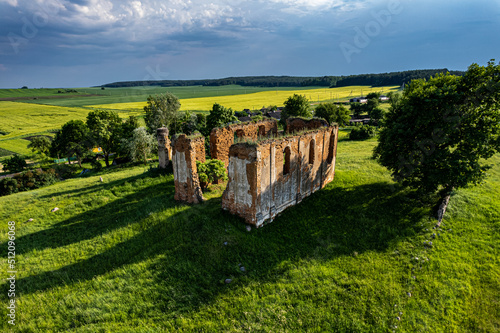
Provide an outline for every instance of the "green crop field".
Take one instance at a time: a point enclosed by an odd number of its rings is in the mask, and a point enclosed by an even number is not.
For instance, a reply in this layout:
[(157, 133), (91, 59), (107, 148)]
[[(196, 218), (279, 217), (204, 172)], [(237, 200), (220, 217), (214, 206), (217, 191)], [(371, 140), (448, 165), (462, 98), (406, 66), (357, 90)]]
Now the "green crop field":
[(28, 155), (33, 153), (32, 152), (28, 147), (27, 149), (27, 147), (30, 142), (30, 141), (23, 139), (11, 139), (7, 140), (0, 140), (0, 148), (6, 150), (20, 154)]
[[(121, 88), (106, 88), (104, 91), (99, 88), (76, 88), (79, 93), (85, 95), (92, 95), (90, 96), (72, 96), (65, 99), (63, 95), (57, 98), (45, 99), (28, 99), (22, 101), (28, 103), (36, 103), (59, 106), (70, 107), (76, 107), (103, 104), (125, 103), (136, 102), (145, 102), (148, 96), (169, 92), (173, 93), (181, 99), (245, 94), (263, 91), (268, 91), (275, 90), (275, 88), (257, 87), (245, 87), (235, 85), (217, 86), (213, 87), (207, 86), (168, 87), (146, 86)], [(278, 88), (282, 90), (302, 89), (300, 88)], [(304, 87), (303, 89), (309, 89)]]
[[(393, 183), (387, 170), (370, 158), (376, 141), (353, 142), (345, 140), (345, 129), (339, 141), (335, 181), (295, 206), (288, 209), (265, 227), (247, 232), (241, 220), (220, 210), (222, 188), (216, 186), (206, 193), (207, 202), (199, 205), (186, 205), (175, 202), (173, 176), (144, 172), (144, 167), (112, 168), (85, 178), (71, 179), (42, 189), (0, 197), (1, 232), (0, 247), (2, 258), (7, 258), (7, 221), (16, 221), (16, 332), (54, 331), (89, 332), (404, 332), (499, 332), (500, 326), (500, 158), (497, 154), (490, 162), (494, 165), (483, 185), (454, 192), (441, 230), (433, 230), (436, 198), (419, 199), (411, 192)], [(6, 332), (11, 328), (7, 321), (7, 269), (5, 259), (1, 274), (1, 330)], [(429, 240), (433, 241), (433, 247), (423, 246)], [(55, 206), (59, 211), (50, 213)]]
[[(294, 93), (304, 95), (309, 99), (311, 103), (319, 102), (340, 100), (345, 101), (348, 97), (352, 97), (373, 92), (383, 91), (386, 93), (398, 89), (398, 87), (381, 87), (359, 86), (350, 86), (339, 88), (328, 88), (276, 90), (267, 91), (234, 95), (215, 96), (194, 98), (184, 98), (180, 100), (182, 111), (207, 111), (211, 110), (214, 103), (218, 103), (227, 107), (231, 107), (236, 111), (240, 111), (244, 109), (256, 110), (266, 106), (272, 105), (283, 106), (284, 101)], [(142, 110), (146, 104), (145, 100), (137, 102), (89, 105), (92, 107), (97, 108), (120, 110)]]
[[(273, 88), (231, 86), (211, 87), (194, 86), (192, 87), (143, 87), (121, 88), (107, 88), (103, 91), (99, 88), (77, 88), (78, 94), (70, 97), (60, 96), (66, 94), (58, 94), (57, 98), (51, 98), (57, 93), (58, 89), (0, 89), (0, 98), (34, 97), (33, 98), (11, 101), (0, 101), (0, 148), (4, 149), (4, 157), (6, 153), (32, 154), (26, 147), (29, 142), (19, 139), (32, 135), (46, 134), (50, 131), (59, 129), (63, 124), (70, 120), (79, 119), (84, 120), (88, 112), (96, 108), (102, 108), (116, 110), (123, 119), (131, 115), (136, 116), (142, 116), (144, 107), (148, 96), (171, 91), (181, 99), (181, 110), (189, 110), (199, 112), (208, 112), (216, 102), (235, 110), (252, 109), (259, 109), (263, 106), (276, 105), (281, 107), (287, 98), (295, 93), (306, 95), (313, 105), (319, 101), (344, 100), (351, 96), (356, 96), (374, 91), (382, 91), (386, 93), (398, 87), (381, 87), (355, 86), (339, 88), (281, 88), (277, 89)], [(32, 99), (36, 96), (45, 96), (46, 98)]]

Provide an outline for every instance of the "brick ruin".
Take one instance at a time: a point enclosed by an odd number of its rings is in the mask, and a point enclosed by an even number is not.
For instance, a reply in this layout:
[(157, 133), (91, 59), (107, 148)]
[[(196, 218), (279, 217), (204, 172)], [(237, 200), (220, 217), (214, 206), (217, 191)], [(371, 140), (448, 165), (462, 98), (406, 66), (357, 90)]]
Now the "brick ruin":
[(182, 201), (190, 203), (199, 203), (204, 201), (196, 166), (196, 161), (205, 162), (205, 156), (204, 137), (200, 135), (188, 136), (182, 134), (173, 138), (171, 145), (172, 149), (172, 159), (174, 175), (175, 191), (174, 199), (178, 201)]
[(226, 167), (228, 167), (229, 161), (229, 152), (230, 148), (235, 142), (235, 140), (246, 140), (257, 141), (261, 137), (265, 137), (276, 136), (278, 131), (277, 122), (275, 119), (267, 119), (262, 121), (239, 124), (235, 124), (213, 129), (210, 134), (210, 155), (212, 159), (217, 159), (223, 161)]
[[(232, 125), (213, 130), (210, 137), (211, 149), (211, 157), (223, 160), (228, 170), (229, 181), (222, 197), (222, 208), (243, 218), (246, 223), (260, 227), (267, 221), (271, 221), (286, 208), (300, 203), (303, 198), (326, 186), (334, 177), (338, 130), (338, 125), (330, 126), (326, 121), (319, 119), (306, 120), (297, 118), (287, 120), (287, 135), (277, 138), (277, 124), (274, 119), (255, 123)], [(204, 140), (203, 136), (191, 137), (180, 135), (172, 140), (172, 156), (175, 184), (175, 199), (195, 204), (203, 200), (196, 169), (196, 160), (205, 161)], [(234, 144), (235, 137), (252, 140)]]
[(228, 183), (223, 195), (222, 208), (245, 219), (246, 223), (254, 225), (258, 227), (268, 220), (272, 221), (277, 215), (288, 207), (295, 205), (301, 202), (303, 198), (322, 188), (334, 179), (335, 162), (338, 128), (328, 126), (319, 128), (303, 134), (268, 140), (252, 145), (243, 143), (232, 145), (229, 154)]
[(169, 132), (168, 128), (162, 127), (164, 128), (158, 128), (157, 131), (158, 150), (159, 162), (159, 168), (165, 169), (169, 163), (172, 158), (171, 143), (168, 137)]

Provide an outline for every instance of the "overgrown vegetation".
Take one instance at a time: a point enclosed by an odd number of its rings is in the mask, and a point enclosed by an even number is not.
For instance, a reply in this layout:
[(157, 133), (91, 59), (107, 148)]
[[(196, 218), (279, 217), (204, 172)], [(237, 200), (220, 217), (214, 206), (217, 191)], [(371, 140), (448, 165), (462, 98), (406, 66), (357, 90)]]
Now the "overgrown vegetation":
[(196, 161), (197, 172), (199, 177), (200, 182), (204, 183), (204, 188), (210, 184), (215, 183), (219, 181), (224, 181), (228, 180), (226, 168), (223, 162), (219, 160), (215, 159), (208, 159), (204, 162)]
[(36, 189), (45, 186), (50, 185), (56, 182), (57, 180), (56, 174), (54, 169), (50, 169), (46, 171), (40, 170), (29, 170), (16, 175), (11, 178), (7, 177), (0, 180), (0, 196), (10, 195), (14, 193)]
[[(247, 233), (240, 218), (221, 212), (221, 190), (216, 186), (205, 194), (207, 202), (198, 206), (175, 203), (173, 176), (145, 172), (143, 167), (109, 170), (101, 184), (99, 176), (70, 180), (41, 189), (0, 198), (0, 216), (3, 221), (16, 221), (16, 261), (20, 266), (16, 288), (19, 315), (16, 327), (19, 331), (108, 331), (119, 332), (142, 331), (215, 331), (220, 332), (271, 331), (370, 332), (379, 331), (416, 332), (438, 332), (444, 329), (456, 332), (495, 332), (500, 325), (500, 305), (496, 302), (500, 289), (500, 240), (497, 232), (500, 215), (500, 158), (497, 154), (483, 186), (455, 191), (441, 230), (433, 230), (435, 197), (416, 198), (413, 192), (392, 182), (389, 172), (370, 158), (377, 141), (345, 141), (346, 131), (340, 131), (335, 180), (325, 188), (285, 211), (270, 224)], [(4, 231), (0, 236), (2, 256), (6, 257), (6, 235)], [(4, 279), (0, 287), (6, 296), (7, 284)], [(1, 321), (0, 328), (8, 330), (7, 321)], [(6, 306), (1, 306), (0, 315), (6, 317)], [(56, 213), (49, 212), (55, 207), (61, 208)]]
[(367, 125), (363, 125), (359, 126), (356, 126), (352, 128), (350, 133), (349, 134), (349, 139), (352, 140), (365, 140), (370, 138), (375, 137), (376, 133), (377, 130), (375, 126)]
[(381, 164), (387, 167), (397, 180), (403, 184), (427, 192), (433, 192), (443, 189), (448, 195), (454, 188), (465, 187), (471, 184), (479, 184), (491, 166), (483, 161), (500, 152), (500, 64), (496, 65), (492, 59), (486, 66), (471, 65), (464, 76), (440, 75), (428, 80), (415, 80), (405, 89), (401, 98), (391, 98), (391, 108), (384, 127), (381, 131), (379, 143), (375, 151), (375, 156)]

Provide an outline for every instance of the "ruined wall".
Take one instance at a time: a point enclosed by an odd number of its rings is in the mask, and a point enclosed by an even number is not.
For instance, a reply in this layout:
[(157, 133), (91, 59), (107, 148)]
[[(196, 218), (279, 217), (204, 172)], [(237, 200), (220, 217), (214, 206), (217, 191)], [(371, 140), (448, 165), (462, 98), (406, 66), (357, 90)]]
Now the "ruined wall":
[(273, 220), (276, 215), (288, 207), (297, 204), (305, 197), (322, 188), (334, 178), (336, 149), (337, 144), (338, 126), (322, 126), (304, 134), (275, 139), (267, 140), (254, 145), (242, 143), (231, 145), (229, 152), (228, 174), (229, 178), (227, 187), (223, 195), (222, 208), (244, 218), (247, 223), (260, 227), (266, 220)]
[(329, 125), (327, 121), (323, 119), (318, 118), (308, 119), (310, 120), (299, 118), (288, 118), (286, 121), (286, 132), (291, 133), (300, 131), (305, 130), (311, 130), (323, 127), (328, 127)]
[(257, 140), (259, 137), (269, 137), (277, 134), (277, 121), (274, 119), (267, 119), (262, 121), (230, 125), (227, 126), (213, 129), (210, 135), (210, 146), (211, 158), (223, 161), (227, 168), (229, 164), (229, 151), (231, 146), (234, 142), (235, 137), (239, 139)]
[(162, 127), (164, 128), (158, 128), (157, 131), (158, 150), (159, 162), (159, 168), (166, 168), (172, 158), (171, 142), (168, 137), (169, 132), (168, 128)]
[(172, 159), (174, 175), (175, 191), (174, 200), (183, 201), (190, 203), (198, 203), (204, 200), (197, 172), (196, 161), (206, 162), (205, 161), (204, 136), (199, 136), (189, 137), (184, 134), (181, 134), (173, 139), (171, 144), (172, 150)]

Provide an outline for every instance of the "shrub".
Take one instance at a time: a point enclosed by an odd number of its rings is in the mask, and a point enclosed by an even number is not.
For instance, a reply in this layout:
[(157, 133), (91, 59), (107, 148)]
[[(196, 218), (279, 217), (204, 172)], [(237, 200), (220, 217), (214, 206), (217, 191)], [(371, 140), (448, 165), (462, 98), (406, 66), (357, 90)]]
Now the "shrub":
[(92, 170), (97, 171), (99, 171), (103, 169), (103, 167), (100, 161), (96, 158), (97, 159), (93, 159), (90, 163), (92, 167)]
[(374, 137), (376, 134), (376, 129), (374, 126), (366, 125), (362, 125), (364, 126), (354, 127), (350, 133), (349, 138), (351, 140), (365, 140), (369, 138)]
[(219, 160), (215, 159), (208, 159), (205, 163), (198, 161), (196, 162), (198, 175), (201, 182), (208, 183), (212, 183), (219, 180), (227, 180), (227, 174), (225, 166), (223, 162)]
[(18, 192), (22, 191), (26, 191), (39, 188), (43, 186), (51, 185), (57, 181), (55, 171), (54, 169), (50, 169), (46, 171), (38, 170), (33, 171), (31, 170), (15, 175), (13, 178), (5, 178), (0, 181), (0, 196), (7, 195)]
[(3, 164), (3, 169), (10, 172), (17, 172), (21, 171), (28, 166), (25, 160), (25, 159), (18, 155), (15, 155), (10, 158), (4, 161)]
[(1, 180), (0, 181), (0, 196), (10, 195), (10, 194), (18, 192), (17, 182), (16, 179), (10, 178), (5, 178)]

